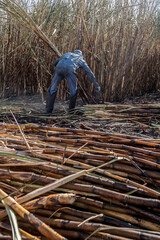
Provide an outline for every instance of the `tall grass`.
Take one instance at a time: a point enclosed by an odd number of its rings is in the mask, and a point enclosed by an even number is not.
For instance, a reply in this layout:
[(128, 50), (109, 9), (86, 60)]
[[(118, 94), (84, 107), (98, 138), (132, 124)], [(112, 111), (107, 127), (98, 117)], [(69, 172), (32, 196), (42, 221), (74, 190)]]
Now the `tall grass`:
[[(104, 94), (104, 101), (120, 101), (127, 97), (154, 91), (160, 88), (160, 27), (158, 21), (160, 17), (160, 9), (158, 5), (159, 1), (137, 0), (124, 0), (120, 1), (104, 0), (70, 0), (66, 1), (58, 0), (20, 1), (0, 1), (0, 37), (0, 91), (1, 97), (7, 97), (13, 94), (17, 95), (31, 93), (40, 93), (43, 99), (51, 80), (54, 69), (53, 65), (53, 61), (62, 53), (76, 49), (81, 49), (87, 62), (95, 74)], [(87, 79), (87, 76), (81, 71), (78, 76), (79, 82), (82, 88), (86, 89), (89, 95), (93, 94), (94, 88)], [(63, 81), (58, 91), (58, 97), (65, 99), (68, 95), (68, 88), (65, 81)], [(50, 42), (44, 41), (46, 35)]]

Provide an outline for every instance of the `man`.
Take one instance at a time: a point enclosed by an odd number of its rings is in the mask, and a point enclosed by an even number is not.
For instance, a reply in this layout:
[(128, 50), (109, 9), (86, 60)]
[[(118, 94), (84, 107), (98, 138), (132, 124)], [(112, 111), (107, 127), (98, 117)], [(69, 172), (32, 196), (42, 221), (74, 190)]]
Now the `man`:
[(100, 87), (96, 80), (96, 78), (87, 64), (84, 59), (81, 51), (80, 50), (76, 50), (72, 53), (70, 52), (66, 53), (54, 62), (54, 66), (56, 66), (55, 72), (53, 77), (52, 80), (51, 85), (48, 91), (47, 99), (46, 104), (46, 113), (52, 113), (56, 96), (56, 95), (59, 83), (60, 84), (61, 80), (65, 78), (67, 81), (70, 93), (70, 95), (69, 112), (73, 112), (72, 111), (75, 107), (77, 95), (77, 76), (76, 69), (81, 68), (83, 68), (86, 72), (89, 78), (94, 84), (97, 91), (98, 92), (100, 92)]

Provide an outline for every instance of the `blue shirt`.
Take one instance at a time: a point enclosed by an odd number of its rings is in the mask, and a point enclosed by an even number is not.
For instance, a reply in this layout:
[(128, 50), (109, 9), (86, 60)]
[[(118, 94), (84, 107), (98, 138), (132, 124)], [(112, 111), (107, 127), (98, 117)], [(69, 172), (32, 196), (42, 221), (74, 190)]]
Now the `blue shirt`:
[(90, 80), (94, 83), (95, 87), (99, 87), (99, 85), (93, 73), (89, 67), (84, 59), (82, 54), (81, 51), (77, 51), (79, 53), (75, 53), (76, 51), (73, 54), (72, 52), (68, 52), (63, 55), (54, 62), (54, 64), (56, 67), (56, 71), (61, 72), (64, 74), (66, 74), (70, 72), (72, 72), (76, 74), (76, 70), (79, 68), (80, 68), (84, 69), (88, 76)]

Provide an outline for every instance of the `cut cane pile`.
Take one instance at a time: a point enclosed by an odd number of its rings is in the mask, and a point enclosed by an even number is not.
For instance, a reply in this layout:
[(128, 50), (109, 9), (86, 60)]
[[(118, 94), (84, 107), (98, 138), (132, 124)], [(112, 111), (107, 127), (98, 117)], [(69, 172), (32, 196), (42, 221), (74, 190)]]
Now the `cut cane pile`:
[[(92, 239), (96, 240), (105, 239), (115, 239), (119, 240), (124, 239), (160, 239), (160, 139), (144, 139), (140, 137), (135, 137), (127, 135), (106, 133), (99, 131), (41, 126), (34, 124), (27, 124), (21, 125), (22, 132), (21, 134), (16, 124), (6, 124), (0, 123), (0, 189), (0, 198), (3, 198), (6, 204), (12, 208), (16, 214), (21, 235), (26, 239)], [(11, 229), (7, 215), (4, 209), (4, 205), (1, 202), (0, 209), (0, 231), (3, 236), (12, 236)]]

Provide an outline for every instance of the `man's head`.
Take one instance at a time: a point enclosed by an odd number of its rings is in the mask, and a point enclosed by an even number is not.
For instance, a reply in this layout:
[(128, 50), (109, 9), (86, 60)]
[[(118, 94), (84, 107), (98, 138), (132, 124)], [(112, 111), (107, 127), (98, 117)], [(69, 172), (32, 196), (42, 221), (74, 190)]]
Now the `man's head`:
[(75, 50), (74, 53), (78, 55), (82, 55), (82, 52), (79, 50)]

